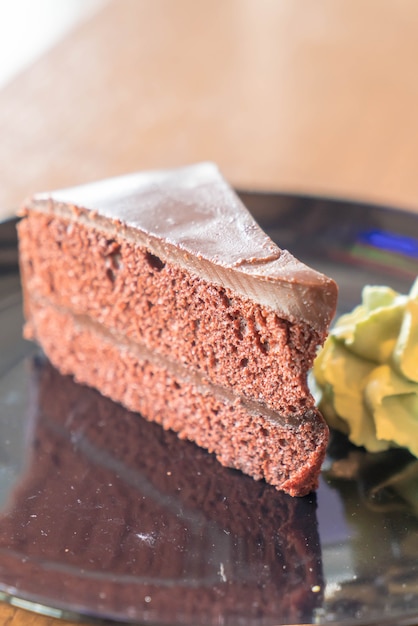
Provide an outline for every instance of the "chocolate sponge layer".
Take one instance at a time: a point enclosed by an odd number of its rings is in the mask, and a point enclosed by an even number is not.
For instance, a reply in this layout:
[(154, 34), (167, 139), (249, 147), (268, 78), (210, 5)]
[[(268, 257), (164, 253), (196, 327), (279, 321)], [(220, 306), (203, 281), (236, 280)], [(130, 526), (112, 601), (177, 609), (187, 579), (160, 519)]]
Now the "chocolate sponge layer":
[(139, 355), (131, 346), (112, 339), (98, 328), (78, 320), (69, 312), (29, 300), (31, 320), (26, 329), (26, 337), (39, 340), (49, 360), (65, 374), (73, 374), (76, 380), (99, 389), (105, 395), (168, 429), (172, 429), (182, 438), (187, 438), (214, 453), (222, 464), (241, 470), (256, 479), (263, 479), (292, 495), (305, 495), (317, 487), (318, 473), (324, 457), (328, 438), (328, 428), (316, 409), (310, 409), (305, 413), (290, 417), (264, 410), (261, 404), (256, 411), (253, 403), (248, 406), (237, 397), (223, 398), (214, 393), (211, 385), (188, 380)]
[(108, 238), (100, 231), (56, 217), (32, 213), (19, 225), (21, 262), (27, 290), (59, 306), (96, 320), (107, 328), (121, 332), (128, 339), (203, 374), (213, 383), (234, 389), (235, 393), (260, 401), (284, 413), (299, 413), (314, 405), (306, 384), (306, 373), (312, 365), (317, 346), (323, 342), (325, 335), (305, 323), (281, 319), (276, 313), (227, 289), (212, 284), (170, 263), (165, 263), (145, 249), (137, 247), (120, 237)]

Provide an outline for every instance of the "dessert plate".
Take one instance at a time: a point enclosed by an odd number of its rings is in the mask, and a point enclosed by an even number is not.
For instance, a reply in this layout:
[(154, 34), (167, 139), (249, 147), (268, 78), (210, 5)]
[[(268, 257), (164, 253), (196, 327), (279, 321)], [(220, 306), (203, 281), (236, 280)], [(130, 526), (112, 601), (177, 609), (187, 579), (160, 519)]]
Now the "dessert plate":
[[(330, 624), (348, 626), (371, 624), (418, 625), (418, 462), (402, 450), (372, 455), (352, 447), (341, 437), (333, 436), (317, 494), (295, 500), (262, 483), (219, 465), (211, 455), (106, 399), (93, 390), (75, 384), (70, 378), (60, 376), (45, 360), (36, 347), (21, 338), (23, 319), (14, 221), (0, 224), (0, 598), (16, 605), (66, 619), (172, 626), (272, 626), (284, 624)], [(387, 284), (405, 293), (418, 273), (418, 216), (386, 208), (315, 198), (242, 192), (243, 200), (270, 236), (301, 259), (336, 279), (340, 288), (339, 313), (356, 305), (365, 283)]]

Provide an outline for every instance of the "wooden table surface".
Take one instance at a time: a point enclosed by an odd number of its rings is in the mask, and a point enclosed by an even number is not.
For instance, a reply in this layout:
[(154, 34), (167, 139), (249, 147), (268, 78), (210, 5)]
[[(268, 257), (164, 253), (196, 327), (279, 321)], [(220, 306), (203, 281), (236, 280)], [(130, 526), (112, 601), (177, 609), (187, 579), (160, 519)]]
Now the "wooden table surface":
[(144, 168), (170, 166), (208, 159), (217, 161), (232, 184), (247, 187), (325, 194), (418, 208), (418, 73), (415, 66), (418, 53), (418, 3), (414, 0), (361, 0), (320, 0), (314, 3), (298, 0), (113, 0), (70, 33), (61, 43), (0, 91), (0, 212), (7, 215), (29, 193)]
[[(83, 21), (49, 52), (0, 90), (0, 218), (12, 214), (27, 194), (145, 168), (172, 166), (208, 159), (216, 161), (232, 184), (245, 188), (289, 191), (358, 199), (418, 210), (418, 3), (414, 0), (361, 0), (320, 0), (314, 3), (298, 0), (109, 0), (95, 15)], [(5, 605), (0, 606), (0, 623), (11, 625), (51, 626), (56, 621)]]

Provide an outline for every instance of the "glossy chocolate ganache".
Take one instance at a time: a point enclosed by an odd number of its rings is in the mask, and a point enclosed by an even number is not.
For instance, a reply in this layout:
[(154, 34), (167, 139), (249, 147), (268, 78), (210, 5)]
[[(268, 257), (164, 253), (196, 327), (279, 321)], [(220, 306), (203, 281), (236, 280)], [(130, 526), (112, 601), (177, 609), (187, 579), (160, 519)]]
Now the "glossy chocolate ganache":
[(336, 288), (334, 281), (300, 262), (286, 250), (281, 250), (262, 230), (214, 165), (209, 162), (194, 166), (166, 171), (141, 172), (77, 187), (33, 196), (26, 205), (29, 209), (61, 216), (73, 222), (93, 225), (109, 237), (120, 235), (136, 245), (152, 250), (164, 262), (172, 262), (213, 283), (228, 287), (244, 296), (256, 299), (258, 303), (270, 307), (285, 317), (306, 322), (322, 331), (330, 322), (335, 312)]
[[(298, 262), (290, 253), (279, 249), (260, 228), (213, 164), (201, 164), (176, 170), (134, 174), (67, 190), (38, 195), (27, 201), (19, 227), (20, 253), (26, 320), (25, 337), (38, 341), (53, 364), (64, 374), (72, 374), (80, 382), (96, 387), (104, 394), (216, 454), (218, 460), (258, 479), (262, 478), (293, 495), (303, 495), (315, 489), (329, 434), (305, 381), (318, 347), (324, 342), (336, 303), (337, 287), (332, 280)], [(147, 396), (137, 391), (147, 388)]]
[(217, 463), (214, 457), (190, 442), (178, 441), (177, 437), (107, 399), (94, 390), (75, 383), (70, 377), (62, 377), (44, 358), (33, 361), (31, 417), (28, 462), (0, 518), (0, 560), (2, 583), (16, 588), (16, 595), (66, 609), (77, 609), (81, 614), (158, 624), (234, 624), (245, 615), (254, 624), (311, 623), (315, 610), (322, 600), (323, 581), (315, 496), (293, 498), (262, 482), (257, 482)]

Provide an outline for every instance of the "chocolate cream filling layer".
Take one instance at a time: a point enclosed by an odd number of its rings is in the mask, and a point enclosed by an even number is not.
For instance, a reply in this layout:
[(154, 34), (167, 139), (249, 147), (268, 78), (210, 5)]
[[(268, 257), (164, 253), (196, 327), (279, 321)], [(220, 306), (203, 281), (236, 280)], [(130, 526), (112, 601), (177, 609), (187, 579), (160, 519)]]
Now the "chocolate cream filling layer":
[[(222, 402), (232, 406), (237, 403), (251, 415), (260, 416), (272, 422), (285, 426), (294, 427), (299, 425), (303, 420), (308, 419), (317, 413), (311, 407), (302, 413), (298, 412), (285, 415), (271, 409), (262, 402), (255, 401), (222, 386), (209, 382), (206, 376), (166, 357), (153, 350), (149, 350), (146, 346), (128, 339), (120, 333), (112, 329), (107, 328), (101, 324), (84, 315), (76, 315), (66, 308), (53, 305), (45, 298), (31, 296), (28, 302), (29, 306), (32, 301), (35, 308), (47, 309), (51, 308), (61, 314), (72, 318), (75, 325), (96, 335), (105, 342), (114, 346), (120, 351), (127, 351), (140, 362), (146, 362), (159, 369), (165, 370), (171, 376), (181, 384), (184, 383), (193, 385), (197, 392), (203, 395), (212, 395)], [(36, 331), (30, 321), (26, 333), (29, 339), (36, 338)]]

